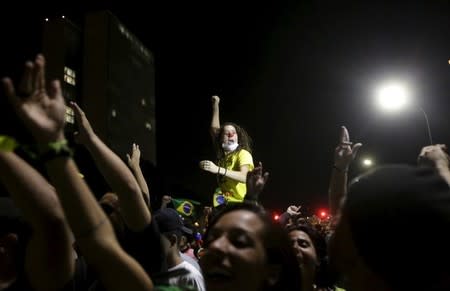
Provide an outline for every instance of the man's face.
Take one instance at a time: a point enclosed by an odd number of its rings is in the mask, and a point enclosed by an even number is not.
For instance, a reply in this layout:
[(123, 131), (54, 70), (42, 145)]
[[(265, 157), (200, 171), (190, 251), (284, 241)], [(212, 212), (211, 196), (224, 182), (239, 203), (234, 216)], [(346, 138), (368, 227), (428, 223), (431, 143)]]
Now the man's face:
[(206, 250), (200, 261), (204, 275), (207, 289), (228, 291), (243, 290), (256, 290), (261, 287), (265, 279), (267, 265), (266, 254), (262, 239), (263, 223), (254, 213), (246, 210), (237, 210), (223, 215), (209, 231), (208, 235), (205, 239), (205, 246)]

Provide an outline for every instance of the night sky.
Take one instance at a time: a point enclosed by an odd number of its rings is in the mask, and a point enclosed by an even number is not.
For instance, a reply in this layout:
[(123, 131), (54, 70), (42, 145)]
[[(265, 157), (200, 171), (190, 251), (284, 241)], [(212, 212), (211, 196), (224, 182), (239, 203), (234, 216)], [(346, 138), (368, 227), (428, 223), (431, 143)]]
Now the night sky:
[[(271, 1), (270, 5), (262, 2), (228, 1), (208, 3), (157, 1), (137, 2), (123, 1), (120, 5), (102, 1), (92, 4), (76, 4), (47, 7), (23, 5), (19, 7), (1, 9), (2, 54), (0, 60), (2, 75), (39, 51), (40, 32), (43, 18), (64, 15), (73, 21), (82, 23), (84, 12), (107, 8), (154, 53), (156, 61), (156, 82), (158, 171), (164, 179), (163, 190), (175, 195), (207, 202), (215, 187), (215, 176), (199, 169), (198, 162), (203, 159), (215, 159), (209, 134), (211, 111), (211, 94), (221, 96), (221, 121), (233, 121), (247, 129), (254, 142), (253, 160), (262, 162), (271, 177), (261, 198), (269, 209), (282, 209), (291, 204), (302, 204), (311, 211), (326, 205), (327, 188), (340, 126), (346, 124), (352, 141), (364, 143), (358, 157), (370, 156), (378, 163), (414, 163), (420, 148), (428, 143), (425, 120), (420, 111), (412, 109), (390, 115), (381, 112), (374, 105), (374, 89), (387, 80), (400, 80), (408, 84), (412, 97), (428, 114), (434, 142), (450, 144), (450, 126), (448, 114), (450, 107), (450, 1), (374, 1), (370, 4), (363, 4), (358, 1)], [(351, 172), (352, 177), (362, 172), (358, 158)]]

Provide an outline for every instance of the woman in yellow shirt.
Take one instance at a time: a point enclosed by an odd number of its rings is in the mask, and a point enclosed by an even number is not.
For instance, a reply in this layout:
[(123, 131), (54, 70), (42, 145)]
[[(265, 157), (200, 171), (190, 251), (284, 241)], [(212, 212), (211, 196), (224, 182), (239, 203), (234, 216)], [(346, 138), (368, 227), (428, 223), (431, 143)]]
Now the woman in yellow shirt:
[(213, 202), (214, 207), (226, 204), (229, 202), (243, 202), (247, 191), (246, 186), (246, 181), (247, 173), (253, 170), (254, 166), (251, 151), (251, 139), (244, 129), (236, 124), (228, 122), (220, 126), (219, 111), (219, 106), (220, 98), (217, 96), (212, 96), (213, 111), (211, 125), (211, 133), (217, 153), (217, 166), (213, 161), (205, 160), (200, 162), (200, 168), (217, 175), (218, 185), (217, 189), (215, 190)]

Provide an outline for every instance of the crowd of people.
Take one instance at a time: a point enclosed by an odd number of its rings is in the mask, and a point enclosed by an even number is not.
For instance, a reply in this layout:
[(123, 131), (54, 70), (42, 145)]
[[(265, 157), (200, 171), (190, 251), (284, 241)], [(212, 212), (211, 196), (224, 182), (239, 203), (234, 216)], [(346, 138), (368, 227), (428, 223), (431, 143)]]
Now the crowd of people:
[[(217, 161), (200, 161), (200, 168), (217, 176), (217, 189), (211, 192), (212, 204), (204, 208), (204, 214), (195, 229), (170, 205), (170, 197), (166, 196), (161, 208), (157, 209), (150, 203), (151, 191), (140, 168), (140, 145), (133, 144), (125, 162), (96, 135), (84, 111), (74, 102), (66, 103), (58, 80), (46, 83), (44, 56), (39, 55), (25, 64), (23, 76), (18, 85), (9, 78), (2, 78), (4, 94), (35, 141), (33, 165), (16, 151), (20, 147), (12, 137), (0, 136), (0, 181), (8, 193), (0, 199), (0, 290), (216, 290), (247, 290), (251, 291), (286, 290), (310, 291), (315, 290), (450, 290), (450, 239), (442, 233), (450, 224), (450, 182), (449, 159), (444, 145), (428, 145), (418, 154), (418, 165), (387, 165), (376, 168), (348, 182), (348, 170), (362, 144), (351, 142), (346, 128), (342, 127), (335, 151), (329, 187), (330, 220), (303, 217), (299, 201), (293, 201), (278, 223), (272, 220), (259, 200), (269, 176), (260, 163), (255, 167), (252, 156), (250, 138), (244, 129), (234, 123), (219, 123), (219, 96), (212, 96), (211, 132), (217, 154)], [(112, 190), (98, 200), (80, 174), (64, 132), (66, 105), (73, 109), (78, 127), (75, 140), (85, 147)], [(39, 164), (45, 171), (38, 171), (34, 164)]]

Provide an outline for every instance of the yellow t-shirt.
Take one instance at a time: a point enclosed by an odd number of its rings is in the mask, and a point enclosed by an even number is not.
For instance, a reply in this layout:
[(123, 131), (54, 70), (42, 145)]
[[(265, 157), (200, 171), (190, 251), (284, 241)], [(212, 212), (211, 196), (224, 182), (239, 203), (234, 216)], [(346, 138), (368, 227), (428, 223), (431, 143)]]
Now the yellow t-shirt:
[[(215, 190), (213, 202), (214, 207), (231, 202), (242, 202), (244, 198), (247, 191), (245, 183), (239, 182), (230, 178), (221, 176), (219, 182), (219, 187)], [(227, 155), (221, 160), (218, 163), (219, 166), (228, 169), (226, 170), (240, 171), (241, 166), (248, 165), (249, 167), (249, 171), (253, 170), (254, 167), (252, 155), (246, 149), (242, 149), (236, 152), (233, 152)]]

